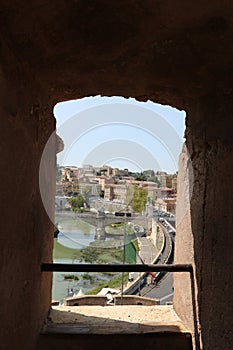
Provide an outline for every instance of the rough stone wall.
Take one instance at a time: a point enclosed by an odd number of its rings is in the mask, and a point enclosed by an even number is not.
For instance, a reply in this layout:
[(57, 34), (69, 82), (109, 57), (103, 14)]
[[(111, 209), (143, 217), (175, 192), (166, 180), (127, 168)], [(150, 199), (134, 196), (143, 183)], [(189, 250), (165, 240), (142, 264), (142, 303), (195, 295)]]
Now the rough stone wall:
[(1, 0), (1, 33), (8, 38), (10, 47), (17, 53), (22, 65), (31, 67), (54, 104), (59, 101), (99, 94), (110, 96), (119, 95), (145, 100), (150, 99), (184, 108), (188, 98), (193, 99), (194, 95), (201, 96), (214, 89), (231, 89), (233, 73), (227, 66), (232, 59), (232, 4), (229, 0), (197, 1), (189, 2), (182, 0), (171, 1), (157, 0), (148, 0), (141, 2), (136, 0), (100, 1), (73, 1), (69, 3), (63, 0), (54, 2), (35, 0), (18, 4), (17, 0)]
[[(227, 0), (219, 1), (159, 1), (150, 0), (141, 2), (133, 0), (109, 1), (43, 1), (24, 2), (1, 0), (0, 23), (1, 32), (0, 61), (0, 102), (1, 118), (0, 139), (2, 180), (1, 185), (1, 207), (2, 219), (1, 241), (2, 251), (0, 256), (2, 309), (1, 314), (4, 323), (0, 329), (3, 335), (0, 341), (3, 348), (32, 349), (41, 322), (49, 308), (51, 288), (49, 274), (40, 274), (40, 262), (51, 260), (52, 234), (53, 227), (46, 214), (40, 199), (38, 182), (39, 164), (43, 147), (49, 135), (55, 128), (50, 106), (59, 101), (94, 95), (119, 95), (169, 104), (188, 111), (187, 121), (186, 144), (192, 161), (194, 180), (193, 192), (190, 204), (190, 215), (185, 216), (177, 231), (177, 242), (184, 244), (184, 250), (176, 249), (176, 261), (187, 262), (194, 261), (196, 274), (198, 313), (204, 349), (230, 349), (232, 345), (232, 272), (233, 258), (232, 249), (233, 205), (231, 172), (233, 167), (232, 140), (232, 130), (233, 32), (233, 4)], [(185, 314), (189, 307), (189, 299), (184, 289), (175, 300), (175, 306), (188, 323), (192, 319)], [(51, 152), (51, 162), (47, 169), (48, 198), (54, 193), (52, 177), (55, 160), (55, 145)], [(181, 232), (188, 233), (181, 240)]]
[[(204, 349), (231, 349), (233, 341), (232, 334), (233, 321), (230, 307), (233, 303), (232, 285), (233, 243), (231, 237), (231, 233), (233, 221), (232, 211), (233, 199), (231, 190), (232, 186), (231, 174), (233, 166), (232, 138), (233, 123), (231, 118), (232, 108), (232, 99), (228, 96), (215, 95), (195, 104), (191, 107), (187, 120), (186, 142), (193, 169), (193, 185), (192, 192), (189, 191), (185, 167), (188, 162), (183, 162), (184, 166), (180, 168), (179, 185), (185, 189), (179, 193), (178, 207), (183, 205), (183, 209), (190, 208), (177, 228), (176, 262), (194, 262), (197, 288), (196, 295), (198, 306), (198, 315), (201, 334), (201, 343)], [(187, 323), (192, 326), (190, 298), (189, 288), (180, 288), (188, 284), (187, 279), (183, 279), (178, 276), (175, 283), (176, 290), (175, 297), (175, 307), (178, 312)], [(184, 197), (188, 198), (190, 192), (190, 204), (184, 205)]]
[[(51, 253), (53, 241), (53, 226), (48, 218), (41, 201), (39, 187), (39, 168), (41, 155), (46, 141), (55, 126), (54, 119), (48, 107), (39, 87), (28, 73), (22, 71), (19, 62), (9, 49), (7, 44), (4, 48), (6, 62), (1, 61), (0, 100), (0, 112), (1, 118), (0, 139), (1, 161), (1, 228), (0, 243), (1, 247), (0, 262), (0, 268), (1, 282), (0, 286), (1, 304), (0, 339), (0, 347), (5, 350), (20, 349), (32, 350), (40, 328), (49, 310), (51, 289), (51, 275), (40, 273), (40, 265), (42, 261), (51, 261)], [(47, 191), (52, 196), (54, 192), (55, 166), (55, 146), (50, 151), (52, 157), (47, 169)], [(5, 45), (2, 39), (1, 46)]]
[(192, 110), (192, 117), (188, 118), (187, 129), (192, 132), (188, 138), (188, 147), (192, 161), (194, 172), (194, 187), (191, 202), (191, 222), (194, 239), (195, 260), (197, 277), (199, 311), (203, 345), (204, 349), (231, 349), (233, 341), (232, 333), (233, 321), (229, 305), (233, 305), (232, 283), (233, 273), (233, 245), (231, 232), (233, 223), (232, 207), (233, 205), (231, 172), (233, 168), (232, 135), (233, 123), (231, 118), (233, 106), (231, 94), (221, 95), (217, 93), (197, 103), (196, 108)]
[[(186, 263), (194, 265), (194, 258), (193, 235), (191, 225), (190, 203), (193, 191), (193, 172), (192, 163), (185, 143), (184, 145), (179, 160), (179, 165), (177, 198), (176, 215), (176, 226), (175, 249), (175, 263), (185, 264)], [(174, 305), (176, 312), (180, 315), (187, 326), (194, 332), (193, 312), (192, 303), (192, 287), (189, 273), (174, 273)]]

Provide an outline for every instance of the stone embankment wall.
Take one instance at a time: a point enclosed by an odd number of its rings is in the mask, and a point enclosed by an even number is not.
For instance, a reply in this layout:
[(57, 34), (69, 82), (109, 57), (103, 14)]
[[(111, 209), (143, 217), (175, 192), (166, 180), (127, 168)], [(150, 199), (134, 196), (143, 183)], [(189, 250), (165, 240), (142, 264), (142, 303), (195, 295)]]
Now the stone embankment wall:
[(152, 228), (150, 238), (151, 238), (156, 249), (156, 250), (160, 251), (163, 247), (164, 241), (164, 235), (160, 226), (159, 226), (154, 218), (152, 218)]

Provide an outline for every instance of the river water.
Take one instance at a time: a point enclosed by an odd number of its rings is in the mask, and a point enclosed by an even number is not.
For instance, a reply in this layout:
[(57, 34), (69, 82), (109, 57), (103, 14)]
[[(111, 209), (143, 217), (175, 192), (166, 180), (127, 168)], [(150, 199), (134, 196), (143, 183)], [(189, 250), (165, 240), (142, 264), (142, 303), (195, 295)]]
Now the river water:
[[(79, 263), (77, 254), (80, 249), (87, 247), (95, 242), (95, 227), (92, 226), (76, 217), (74, 213), (68, 213), (56, 215), (55, 221), (59, 226), (60, 232), (57, 238), (54, 238), (53, 263)], [(53, 272), (52, 300), (59, 300), (62, 304), (63, 298), (74, 293), (84, 293), (96, 287), (101, 283), (103, 283), (109, 280), (110, 276), (96, 273), (84, 274), (86, 273), (73, 273)], [(78, 280), (73, 279), (69, 280), (64, 278), (65, 275), (75, 275)]]

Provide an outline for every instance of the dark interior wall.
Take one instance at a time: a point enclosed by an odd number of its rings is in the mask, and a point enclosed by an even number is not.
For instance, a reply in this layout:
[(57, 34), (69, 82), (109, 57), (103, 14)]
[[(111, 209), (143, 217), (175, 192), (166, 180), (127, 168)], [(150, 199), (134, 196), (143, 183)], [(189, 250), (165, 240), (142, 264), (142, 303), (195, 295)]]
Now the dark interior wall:
[[(50, 306), (51, 278), (48, 274), (41, 274), (40, 265), (42, 261), (51, 261), (51, 255), (53, 240), (53, 226), (47, 216), (40, 198), (39, 181), (39, 172), (40, 160), (43, 149), (49, 135), (54, 130), (55, 124), (52, 112), (46, 104), (44, 94), (29, 72), (24, 72), (17, 59), (12, 53), (2, 39), (1, 44), (4, 50), (5, 56), (1, 62), (0, 101), (1, 126), (0, 132), (1, 168), (1, 231), (0, 240), (1, 244), (0, 265), (1, 276), (0, 293), (1, 297), (0, 348), (5, 350), (20, 349), (32, 349), (42, 323), (46, 316)], [(50, 151), (51, 158), (47, 170), (46, 177), (48, 195), (53, 198), (55, 182), (55, 142)]]
[(18, 4), (18, 0), (1, 0), (1, 14), (0, 30), (24, 67), (30, 67), (35, 75), (54, 102), (98, 94), (130, 96), (145, 100), (149, 98), (164, 104), (169, 103), (180, 108), (185, 108), (187, 97), (194, 100), (194, 95), (201, 96), (214, 89), (230, 89), (233, 73), (227, 68), (232, 56), (232, 5), (228, 0), (218, 1), (204, 1), (189, 2), (182, 0), (171, 1), (149, 0), (141, 2), (134, 0), (120, 0), (116, 2), (105, 0), (88, 2), (84, 0), (68, 2), (64, 0), (54, 2), (35, 0)]
[[(232, 22), (233, 5), (228, 1), (197, 1), (192, 3), (185, 1), (142, 1), (124, 0), (115, 2), (105, 1), (43, 1), (23, 2), (2, 0), (0, 15), (1, 43), (0, 54), (1, 72), (0, 79), (1, 139), (1, 198), (2, 228), (1, 233), (2, 253), (0, 257), (2, 309), (3, 321), (1, 344), (9, 348), (31, 348), (50, 303), (51, 280), (48, 274), (40, 274), (40, 263), (51, 259), (53, 226), (47, 216), (41, 201), (39, 191), (39, 164), (44, 146), (55, 125), (51, 107), (58, 101), (98, 94), (130, 96), (142, 100), (148, 99), (187, 110), (187, 147), (190, 154), (194, 171), (194, 182), (190, 215), (187, 219), (185, 226), (194, 242), (188, 242), (184, 260), (189, 262), (189, 249), (194, 248), (190, 258), (195, 264), (196, 271), (197, 295), (203, 342), (206, 349), (221, 349), (232, 344), (231, 333), (232, 320), (231, 309), (227, 304), (232, 305), (232, 246), (230, 233), (232, 226), (232, 183), (231, 179), (232, 159), (232, 113), (233, 49), (232, 45), (233, 27)], [(48, 196), (52, 198), (54, 191), (53, 175), (55, 170), (55, 139), (50, 150), (48, 167), (44, 169)], [(184, 317), (189, 302), (184, 288), (177, 303), (180, 315)]]

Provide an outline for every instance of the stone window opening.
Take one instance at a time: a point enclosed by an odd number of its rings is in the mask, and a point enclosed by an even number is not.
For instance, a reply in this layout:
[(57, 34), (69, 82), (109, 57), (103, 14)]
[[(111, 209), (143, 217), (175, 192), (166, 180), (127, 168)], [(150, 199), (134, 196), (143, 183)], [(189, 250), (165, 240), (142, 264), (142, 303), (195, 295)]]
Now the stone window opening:
[[(122, 127), (127, 128), (131, 127), (134, 132), (140, 132), (143, 134), (142, 138), (146, 136), (153, 142), (152, 146), (155, 147), (155, 142), (160, 142), (170, 158), (170, 162), (174, 165), (177, 161), (179, 152), (181, 148), (181, 138), (178, 134), (182, 126), (180, 121), (179, 131), (175, 130), (176, 125), (169, 124), (169, 120), (162, 114), (163, 106), (158, 105), (158, 110), (152, 110), (152, 101), (148, 107), (143, 106), (146, 104), (139, 103), (134, 99), (130, 99), (132, 103), (124, 103), (130, 101), (118, 97), (116, 101), (106, 97), (103, 105), (101, 100), (93, 106), (93, 98), (89, 106), (84, 104), (85, 108), (81, 109), (75, 108), (79, 111), (75, 114), (72, 105), (75, 101), (71, 101), (71, 110), (73, 114), (69, 111), (67, 116), (64, 109), (63, 121), (59, 113), (59, 104), (54, 107), (54, 114), (58, 113), (57, 128), (58, 158), (64, 147), (68, 147), (68, 155), (62, 158), (62, 162), (66, 162), (66, 158), (69, 158), (69, 152), (72, 152), (72, 147), (79, 150), (83, 147), (80, 146), (80, 139), (87, 137), (89, 133), (97, 132), (98, 139), (98, 131), (102, 129), (114, 126), (121, 127), (117, 132), (122, 131)], [(139, 144), (142, 149), (141, 154), (142, 158), (149, 158), (150, 164), (148, 164), (148, 169), (157, 167), (157, 185), (166, 187), (166, 185), (172, 188), (171, 179), (164, 178), (163, 173), (163, 164), (159, 164), (156, 157), (150, 157), (151, 150), (141, 147), (141, 142), (140, 138), (136, 138), (136, 142), (132, 146)], [(118, 140), (114, 136), (113, 139), (101, 142), (113, 148), (115, 153), (111, 160), (112, 162), (122, 160), (116, 148), (116, 141), (121, 141), (125, 154), (127, 147), (124, 147), (125, 139)], [(76, 170), (69, 169), (69, 173), (62, 175), (62, 171), (59, 172), (60, 179), (65, 176), (65, 180), (71, 180)], [(106, 119), (107, 118), (98, 119), (98, 115), (107, 114), (109, 107), (113, 112), (113, 117)], [(69, 209), (69, 201), (63, 203), (63, 200), (59, 199), (59, 208)], [(125, 108), (127, 113), (131, 113), (130, 119), (124, 116), (124, 118), (117, 118), (116, 115), (122, 114)], [(138, 154), (136, 154), (136, 158), (129, 159), (129, 155), (124, 157), (124, 161), (128, 161), (135, 164), (137, 160)], [(93, 156), (95, 160), (103, 155), (99, 151), (98, 141), (95, 149), (97, 156)], [(90, 160), (94, 153), (92, 149), (86, 157), (88, 159), (87, 163), (91, 163)], [(107, 163), (106, 156), (102, 159), (102, 164)], [(151, 125), (152, 120), (156, 123), (156, 129)], [(61, 195), (61, 185), (56, 191)], [(180, 113), (179, 117), (181, 120), (184, 116), (184, 113)], [(157, 203), (159, 209), (163, 209), (161, 203)], [(158, 128), (158, 123), (162, 124), (162, 127)], [(171, 203), (167, 204), (167, 208), (171, 207)], [(178, 114), (174, 113), (175, 118), (178, 118)], [(68, 292), (73, 289), (68, 286)], [(79, 157), (80, 152), (76, 151)], [(88, 119), (89, 124), (85, 124)], [(74, 192), (77, 194), (78, 189)], [(171, 114), (171, 106), (169, 112)], [(87, 144), (86, 140), (83, 142)], [(175, 210), (173, 207), (173, 214)], [(69, 103), (67, 101), (65, 105)]]

